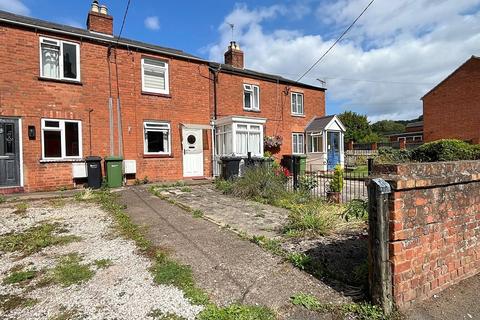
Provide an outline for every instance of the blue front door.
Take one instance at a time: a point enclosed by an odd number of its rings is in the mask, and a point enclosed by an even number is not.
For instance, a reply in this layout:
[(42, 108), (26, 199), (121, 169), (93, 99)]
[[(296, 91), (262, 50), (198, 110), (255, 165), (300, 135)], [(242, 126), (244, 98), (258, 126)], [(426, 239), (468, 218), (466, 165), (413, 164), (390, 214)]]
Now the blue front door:
[(327, 170), (333, 170), (336, 165), (340, 163), (340, 133), (338, 132), (331, 131), (327, 132)]

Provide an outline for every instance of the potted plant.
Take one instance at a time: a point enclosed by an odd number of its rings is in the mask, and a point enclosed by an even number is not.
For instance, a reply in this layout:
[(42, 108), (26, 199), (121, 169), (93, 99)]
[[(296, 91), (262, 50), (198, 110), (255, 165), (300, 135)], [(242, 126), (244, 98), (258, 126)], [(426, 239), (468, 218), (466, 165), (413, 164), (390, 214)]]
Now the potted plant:
[(343, 189), (343, 168), (339, 164), (335, 166), (333, 175), (332, 179), (329, 184), (327, 192), (327, 199), (329, 202), (336, 203), (340, 203), (341, 201), (341, 193)]

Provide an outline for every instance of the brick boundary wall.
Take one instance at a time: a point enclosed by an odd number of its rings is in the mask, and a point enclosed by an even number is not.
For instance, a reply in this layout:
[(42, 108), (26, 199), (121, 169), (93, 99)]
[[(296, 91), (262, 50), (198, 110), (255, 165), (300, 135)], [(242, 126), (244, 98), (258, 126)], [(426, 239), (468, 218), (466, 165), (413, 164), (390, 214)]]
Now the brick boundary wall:
[(397, 308), (404, 309), (417, 302), (427, 299), (453, 285), (480, 272), (480, 161), (460, 161), (452, 162), (386, 165), (379, 165), (374, 168), (374, 175), (388, 181), (392, 188), (392, 193), (388, 195), (389, 211), (389, 253), (392, 275), (393, 301)]

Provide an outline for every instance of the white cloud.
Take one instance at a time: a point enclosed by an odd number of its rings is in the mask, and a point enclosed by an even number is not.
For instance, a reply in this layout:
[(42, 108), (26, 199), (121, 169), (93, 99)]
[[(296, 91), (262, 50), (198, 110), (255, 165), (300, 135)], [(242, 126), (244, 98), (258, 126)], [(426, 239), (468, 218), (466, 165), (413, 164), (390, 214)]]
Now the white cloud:
[[(420, 98), (431, 88), (472, 55), (480, 55), (480, 14), (479, 10), (480, 0), (405, 0), (401, 1), (376, 1), (361, 19), (344, 41), (338, 44), (333, 50), (303, 81), (314, 84), (317, 78), (327, 78), (328, 98), (336, 103), (341, 103), (342, 108), (368, 114), (371, 120), (386, 118), (412, 118), (422, 113)], [(256, 70), (280, 74), (295, 79), (307, 69), (332, 44), (334, 40), (367, 4), (369, 0), (333, 0), (312, 9), (325, 30), (322, 34), (306, 34), (298, 30), (275, 30), (267, 32), (264, 28), (265, 23), (276, 19), (280, 22), (288, 12), (293, 11), (286, 5), (252, 9), (238, 4), (219, 27), (219, 40), (209, 48), (210, 59), (221, 61), (231, 35), (227, 22), (234, 23), (236, 27), (235, 38), (245, 52), (246, 67)]]
[(29, 15), (30, 13), (30, 9), (24, 4), (23, 4), (21, 0), (0, 0), (0, 10), (2, 10), (22, 15)]
[(156, 16), (149, 16), (151, 17), (147, 17), (144, 21), (145, 27), (151, 30), (153, 30), (155, 31), (160, 29), (160, 22), (158, 17)]

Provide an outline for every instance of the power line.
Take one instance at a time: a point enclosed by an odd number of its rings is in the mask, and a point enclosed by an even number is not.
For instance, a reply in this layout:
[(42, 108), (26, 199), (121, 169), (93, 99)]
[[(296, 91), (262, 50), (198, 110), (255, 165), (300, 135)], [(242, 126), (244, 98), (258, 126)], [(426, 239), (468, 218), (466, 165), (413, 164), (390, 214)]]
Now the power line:
[(131, 0), (128, 0), (127, 4), (123, 18), (122, 24), (121, 27), (117, 40), (116, 47), (117, 47), (121, 37), (125, 24), (129, 8)]
[(323, 59), (334, 47), (337, 43), (341, 41), (341, 40), (350, 30), (360, 18), (367, 10), (373, 3), (376, 0), (371, 0), (370, 2), (364, 9), (360, 14), (350, 25), (341, 35), (329, 48), (309, 69), (297, 80), (297, 82), (299, 81), (305, 76)]

